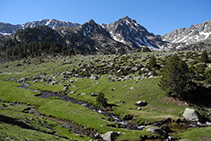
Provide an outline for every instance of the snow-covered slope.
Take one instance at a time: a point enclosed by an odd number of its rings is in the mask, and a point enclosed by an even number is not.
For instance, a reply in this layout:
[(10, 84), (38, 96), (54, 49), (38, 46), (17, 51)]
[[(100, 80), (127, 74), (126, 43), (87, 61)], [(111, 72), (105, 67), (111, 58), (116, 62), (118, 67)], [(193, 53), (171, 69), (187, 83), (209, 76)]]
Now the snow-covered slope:
[[(145, 28), (139, 24), (134, 20), (132, 20), (128, 17), (126, 16), (113, 23), (107, 24), (102, 24), (101, 26), (108, 31), (113, 39), (131, 47), (133, 47), (138, 48), (142, 46), (146, 46), (154, 48), (159, 48), (160, 45), (156, 44), (157, 41), (161, 39), (156, 38), (156, 37), (153, 33), (149, 33), (146, 28)], [(154, 38), (155, 39), (151, 40), (153, 36)]]
[(28, 27), (32, 28), (36, 26), (41, 26), (45, 25), (50, 27), (50, 28), (54, 29), (60, 26), (62, 26), (75, 27), (81, 25), (79, 24), (66, 21), (62, 21), (53, 19), (44, 19), (46, 20), (35, 21), (26, 23), (21, 25), (21, 29), (22, 28), (24, 29)]
[(37, 26), (41, 26), (45, 25), (53, 29), (58, 28), (56, 27), (62, 26), (75, 27), (80, 25), (81, 24), (69, 22), (63, 21), (52, 19), (44, 19), (44, 20), (29, 22), (24, 24), (18, 25), (14, 25), (6, 23), (1, 23), (0, 21), (0, 34), (5, 35), (9, 35), (14, 33), (19, 29), (24, 29), (28, 27), (32, 28)]
[(168, 41), (172, 43), (185, 43), (185, 45), (189, 45), (200, 41), (206, 40), (211, 34), (211, 20), (207, 20), (209, 21), (206, 21), (201, 24), (191, 25), (190, 28), (183, 28), (177, 29), (171, 32), (172, 33), (165, 34), (162, 38), (163, 40)]

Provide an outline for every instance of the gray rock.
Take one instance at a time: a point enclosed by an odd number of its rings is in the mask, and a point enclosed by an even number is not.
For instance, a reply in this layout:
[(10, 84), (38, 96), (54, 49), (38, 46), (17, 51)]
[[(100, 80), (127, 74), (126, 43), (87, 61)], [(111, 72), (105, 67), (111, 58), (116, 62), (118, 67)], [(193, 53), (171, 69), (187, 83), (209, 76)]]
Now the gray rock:
[(68, 86), (64, 86), (63, 89), (64, 90), (68, 90), (69, 89)]
[(202, 121), (202, 118), (200, 114), (194, 109), (186, 108), (183, 114), (183, 117), (188, 121), (196, 121), (194, 122)]
[(151, 71), (147, 74), (150, 76), (154, 76), (157, 75), (155, 71)]
[(88, 94), (85, 93), (81, 93), (82, 96), (83, 94), (83, 96)]
[(27, 81), (27, 78), (22, 78), (17, 81), (18, 82), (22, 82)]
[(207, 120), (206, 124), (207, 126), (211, 126), (211, 122), (208, 122)]
[(162, 135), (165, 135), (167, 133), (165, 131), (158, 127), (151, 127), (147, 129), (147, 131), (151, 131), (150, 132)]
[(105, 141), (114, 141), (115, 139), (118, 135), (119, 134), (113, 131), (110, 131), (105, 134), (101, 135), (102, 139)]
[(94, 96), (98, 96), (99, 95), (95, 93), (91, 93), (91, 96), (96, 97)]
[(145, 101), (138, 101), (134, 104), (137, 106), (146, 106), (148, 103)]
[(131, 86), (130, 90), (134, 90), (136, 88), (132, 87)]
[(52, 81), (51, 84), (52, 85), (58, 84), (60, 82), (56, 81)]
[(92, 74), (90, 77), (90, 79), (97, 80), (99, 79), (99, 77)]

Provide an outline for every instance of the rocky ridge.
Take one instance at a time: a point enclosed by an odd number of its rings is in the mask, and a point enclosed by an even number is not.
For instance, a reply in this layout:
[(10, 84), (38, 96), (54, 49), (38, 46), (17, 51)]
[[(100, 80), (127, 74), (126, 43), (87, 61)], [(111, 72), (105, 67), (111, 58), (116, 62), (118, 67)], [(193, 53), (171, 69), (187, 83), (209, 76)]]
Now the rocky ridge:
[(23, 24), (13, 25), (8, 23), (4, 23), (0, 22), (0, 36), (6, 36), (16, 33), (19, 29), (34, 28), (38, 26), (47, 26), (56, 31), (63, 37), (66, 43), (70, 48), (74, 48), (86, 52), (120, 53), (125, 53), (132, 52), (129, 50), (149, 51), (172, 51), (179, 50), (183, 49), (196, 50), (196, 47), (192, 45), (205, 41), (210, 38), (211, 32), (211, 20), (208, 20), (200, 24), (191, 25), (190, 28), (180, 28), (162, 36), (151, 33), (144, 27), (139, 24), (127, 16), (126, 16), (112, 23), (106, 24), (98, 24), (91, 20), (81, 25), (80, 24), (52, 19), (48, 19), (37, 21), (30, 22)]
[(178, 49), (179, 48), (184, 47), (188, 45), (189, 45), (202, 41), (206, 40), (211, 34), (211, 20), (208, 20), (200, 24), (191, 25), (190, 28), (180, 28), (175, 30), (170, 33), (164, 35), (162, 38), (164, 41), (168, 41), (168, 48), (170, 48), (174, 47)]

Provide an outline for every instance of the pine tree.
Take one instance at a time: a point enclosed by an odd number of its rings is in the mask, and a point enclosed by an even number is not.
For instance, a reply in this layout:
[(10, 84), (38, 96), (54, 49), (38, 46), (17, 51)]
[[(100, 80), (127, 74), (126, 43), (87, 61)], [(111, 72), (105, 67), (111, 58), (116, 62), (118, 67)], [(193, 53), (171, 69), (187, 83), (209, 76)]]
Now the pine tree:
[(155, 56), (154, 55), (150, 58), (149, 63), (149, 67), (152, 68), (156, 67), (157, 64)]
[(180, 59), (179, 58), (177, 55), (173, 55), (175, 56), (171, 57), (167, 63), (166, 67), (164, 67), (163, 73), (160, 81), (158, 85), (167, 92), (169, 96), (182, 98), (187, 90), (187, 88), (189, 85), (190, 77), (188, 67), (186, 63)]
[(201, 55), (200, 61), (206, 63), (208, 60), (208, 56), (206, 50), (204, 50)]

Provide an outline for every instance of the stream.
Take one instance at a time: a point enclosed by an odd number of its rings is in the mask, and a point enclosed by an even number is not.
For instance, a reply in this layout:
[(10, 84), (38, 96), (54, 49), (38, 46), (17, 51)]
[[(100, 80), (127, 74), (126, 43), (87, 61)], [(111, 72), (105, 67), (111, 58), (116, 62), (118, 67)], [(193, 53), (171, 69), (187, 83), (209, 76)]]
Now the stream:
[[(119, 125), (120, 125), (121, 128), (126, 128), (130, 130), (142, 130), (146, 127), (151, 125), (140, 125), (137, 123), (132, 124), (132, 123), (127, 120), (124, 120), (122, 119), (118, 116), (112, 113), (108, 113), (102, 110), (98, 107), (92, 105), (86, 102), (78, 101), (75, 100), (65, 95), (57, 94), (51, 92), (45, 91), (35, 90), (27, 88), (30, 86), (28, 83), (22, 82), (17, 82), (23, 85), (19, 87), (21, 88), (38, 92), (41, 94), (36, 95), (37, 97), (44, 98), (55, 97), (59, 97), (60, 99), (61, 100), (76, 104), (80, 104), (80, 105), (88, 108), (98, 113), (108, 117), (110, 119)], [(203, 123), (197, 122), (188, 122), (180, 121), (177, 125), (186, 126), (187, 129), (191, 127), (196, 128), (207, 127), (207, 125)], [(164, 120), (166, 121), (162, 121), (151, 124), (152, 125), (160, 127), (168, 122), (168, 119)], [(116, 128), (115, 125), (114, 127)], [(170, 122), (172, 122), (171, 120)], [(178, 128), (180, 128), (179, 126)]]
[(142, 126), (133, 126), (126, 120), (121, 119), (121, 118), (116, 115), (112, 113), (107, 113), (102, 110), (98, 107), (92, 105), (86, 102), (81, 101), (77, 101), (73, 99), (68, 97), (69, 96), (59, 94), (51, 93), (53, 92), (43, 91), (30, 89), (27, 87), (31, 86), (27, 83), (22, 82), (18, 82), (24, 86), (20, 86), (19, 88), (21, 88), (34, 91), (39, 92), (41, 93), (35, 96), (38, 96), (36, 97), (44, 98), (55, 97), (59, 97), (60, 99), (61, 100), (76, 104), (78, 104), (82, 106), (86, 107), (93, 110), (94, 111), (98, 113), (108, 117), (114, 121), (115, 122), (123, 126), (128, 129), (133, 130), (139, 130), (144, 127)]

